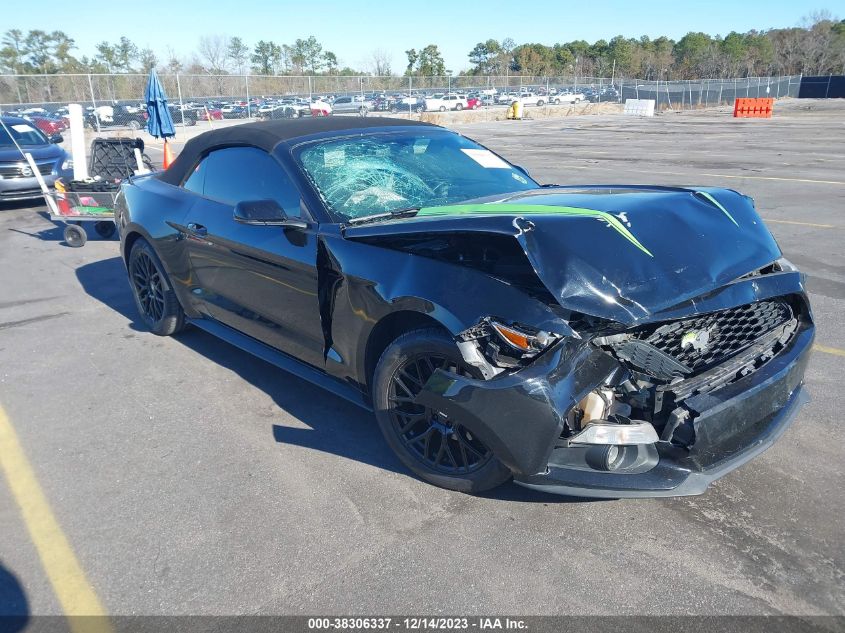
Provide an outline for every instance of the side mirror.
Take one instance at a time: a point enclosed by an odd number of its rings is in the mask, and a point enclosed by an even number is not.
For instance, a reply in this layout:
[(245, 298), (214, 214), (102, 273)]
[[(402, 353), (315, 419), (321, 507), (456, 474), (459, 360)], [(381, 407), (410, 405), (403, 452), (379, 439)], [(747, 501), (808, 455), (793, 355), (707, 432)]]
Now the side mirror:
[(64, 140), (62, 135), (57, 133), (50, 136), (49, 139), (50, 143), (54, 144), (58, 144), (63, 142), (63, 140)]
[(289, 217), (278, 203), (270, 198), (265, 200), (241, 201), (235, 207), (233, 216), (236, 222), (255, 225), (275, 225), (306, 229), (308, 224), (301, 219)]
[(530, 174), (526, 168), (520, 165), (513, 165), (514, 168), (521, 172), (526, 176), (530, 178)]

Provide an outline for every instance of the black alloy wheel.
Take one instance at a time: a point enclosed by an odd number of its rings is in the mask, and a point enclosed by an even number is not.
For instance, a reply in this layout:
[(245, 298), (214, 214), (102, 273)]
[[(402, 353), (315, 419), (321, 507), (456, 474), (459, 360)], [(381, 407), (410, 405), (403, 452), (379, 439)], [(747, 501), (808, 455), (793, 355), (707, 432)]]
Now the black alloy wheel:
[(465, 474), (480, 470), (492, 457), (492, 452), (463, 426), (450, 420), (444, 414), (412, 402), (437, 368), (469, 377), (469, 372), (452, 360), (436, 354), (423, 354), (409, 359), (396, 370), (391, 380), (389, 399), (393, 430), (408, 452), (414, 455), (426, 466), (434, 471), (446, 475)]
[(136, 304), (144, 322), (155, 335), (168, 336), (177, 333), (185, 327), (185, 315), (161, 263), (151, 245), (140, 237), (132, 246), (127, 265), (130, 283)]
[(131, 280), (143, 315), (155, 323), (159, 321), (164, 317), (165, 306), (164, 289), (160, 272), (148, 253), (142, 252), (133, 258), (130, 269)]
[(417, 396), (437, 369), (479, 380), (475, 369), (465, 363), (452, 337), (441, 328), (427, 327), (406, 332), (391, 343), (380, 357), (373, 378), (373, 401), (377, 422), (388, 444), (405, 466), (425, 481), (448, 489), (469, 493), (479, 493), (496, 487), (509, 479), (512, 473), (475, 433), (442, 412), (415, 402)]

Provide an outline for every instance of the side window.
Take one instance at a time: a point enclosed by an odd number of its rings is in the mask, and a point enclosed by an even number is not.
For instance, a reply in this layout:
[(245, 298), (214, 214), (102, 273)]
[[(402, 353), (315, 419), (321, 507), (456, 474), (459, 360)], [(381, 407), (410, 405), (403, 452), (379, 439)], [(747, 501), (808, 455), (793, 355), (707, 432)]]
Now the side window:
[(272, 199), (277, 201), (289, 216), (300, 217), (300, 193), (279, 164), (265, 151), (250, 147), (233, 147), (215, 151), (208, 155), (204, 191), (205, 196), (233, 206), (239, 202), (249, 200)]
[(193, 172), (183, 184), (184, 188), (200, 195), (203, 195), (204, 191), (204, 186), (206, 167), (208, 160), (208, 156), (198, 163)]

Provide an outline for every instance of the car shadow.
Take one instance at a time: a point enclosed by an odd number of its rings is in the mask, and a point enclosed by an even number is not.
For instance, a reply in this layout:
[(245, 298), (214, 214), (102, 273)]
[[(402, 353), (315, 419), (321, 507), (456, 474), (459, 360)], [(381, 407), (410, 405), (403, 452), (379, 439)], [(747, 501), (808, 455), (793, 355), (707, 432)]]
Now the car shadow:
[(16, 576), (0, 563), (0, 629), (5, 633), (15, 633), (26, 628), (30, 619), (29, 601), (23, 588)]
[[(188, 348), (235, 373), (250, 384), (266, 393), (278, 407), (305, 424), (308, 428), (294, 427), (272, 423), (270, 430), (274, 441), (336, 455), (404, 475), (413, 476), (387, 446), (371, 413), (323, 389), (259, 359), (197, 328), (189, 328), (173, 338)], [(146, 332), (136, 308), (126, 276), (126, 271), (119, 256), (80, 266), (76, 271), (77, 279), (86, 293), (127, 318), (133, 330)], [(515, 502), (548, 503), (579, 502), (583, 499), (552, 495), (524, 488), (510, 482), (483, 496), (486, 498)]]

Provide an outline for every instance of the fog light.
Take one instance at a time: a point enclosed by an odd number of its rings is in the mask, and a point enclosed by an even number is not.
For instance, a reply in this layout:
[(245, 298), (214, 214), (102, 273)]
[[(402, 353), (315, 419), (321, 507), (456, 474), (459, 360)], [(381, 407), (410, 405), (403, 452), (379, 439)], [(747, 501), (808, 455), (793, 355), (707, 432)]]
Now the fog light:
[(586, 460), (588, 465), (596, 470), (609, 471), (613, 471), (620, 467), (625, 460), (626, 452), (626, 448), (621, 446), (613, 445), (591, 447), (586, 454)]

